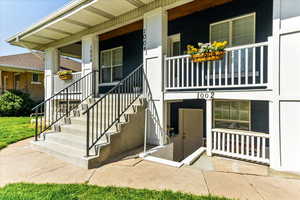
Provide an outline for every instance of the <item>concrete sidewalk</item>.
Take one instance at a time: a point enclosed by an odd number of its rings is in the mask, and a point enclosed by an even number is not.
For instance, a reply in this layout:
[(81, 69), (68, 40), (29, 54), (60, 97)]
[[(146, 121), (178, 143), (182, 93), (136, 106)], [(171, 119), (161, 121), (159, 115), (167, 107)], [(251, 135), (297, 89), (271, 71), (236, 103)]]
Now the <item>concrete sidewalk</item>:
[(210, 194), (232, 198), (252, 200), (269, 200), (300, 199), (300, 180), (266, 176), (264, 175), (254, 175), (234, 173), (228, 171), (208, 170), (190, 167), (175, 168), (138, 159), (131, 159), (114, 162), (93, 170), (87, 170), (69, 164), (59, 160), (49, 155), (30, 149), (30, 139), (11, 145), (0, 151), (0, 186), (10, 183), (19, 182), (50, 183), (85, 183), (102, 186), (106, 186), (110, 185), (137, 188), (144, 188), (160, 190), (166, 189), (201, 195), (205, 195)]

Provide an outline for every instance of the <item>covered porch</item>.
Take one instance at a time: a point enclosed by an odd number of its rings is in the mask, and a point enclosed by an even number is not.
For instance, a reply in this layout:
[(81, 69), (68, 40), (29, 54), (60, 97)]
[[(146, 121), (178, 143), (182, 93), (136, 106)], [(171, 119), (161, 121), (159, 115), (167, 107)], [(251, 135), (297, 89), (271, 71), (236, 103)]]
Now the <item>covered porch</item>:
[[(176, 0), (158, 1), (142, 1), (138, 4), (134, 1), (124, 1), (120, 5), (113, 1), (109, 3), (102, 1), (91, 1), (81, 6), (70, 10), (70, 15), (63, 17), (47, 27), (27, 35), (22, 39), (31, 40), (28, 44), (34, 48), (46, 51), (46, 68), (45, 72), (46, 92), (46, 99), (50, 98), (58, 91), (63, 98), (73, 93), (79, 93), (79, 96), (71, 96), (71, 100), (77, 97), (82, 101), (90, 97), (98, 97), (120, 83), (120, 81), (142, 64), (153, 95), (150, 100), (156, 109), (159, 121), (162, 126), (165, 134), (167, 129), (165, 100), (178, 100), (187, 92), (200, 95), (199, 91), (207, 90), (226, 91), (229, 99), (236, 99), (234, 91), (247, 91), (247, 96), (259, 90), (267, 93), (260, 93), (256, 100), (265, 100), (272, 87), (271, 69), (269, 60), (271, 56), (272, 17), (273, 1), (271, 0), (242, 2), (237, 0), (204, 0), (186, 1)], [(197, 98), (206, 100), (205, 127), (206, 137), (205, 144), (208, 154), (218, 154), (269, 164), (268, 148), (269, 132), (258, 134), (250, 129), (237, 132), (233, 130), (221, 129), (213, 125), (213, 101), (215, 97), (197, 96)], [(185, 53), (187, 44), (205, 43), (225, 40), (229, 42), (229, 46), (223, 60), (198, 63), (191, 62), (190, 56)], [(74, 75), (79, 81), (74, 79), (73, 86), (66, 90), (58, 89), (55, 74), (58, 70), (58, 62), (57, 57), (60, 53), (82, 59), (82, 72)], [(33, 44), (37, 36), (42, 44)], [(65, 35), (60, 37), (54, 36), (53, 32)], [(156, 141), (154, 145), (161, 145), (161, 141)], [(65, 82), (66, 86), (59, 86), (62, 88), (71, 85)], [(67, 33), (62, 27), (68, 27)], [(225, 99), (221, 95), (218, 99)], [(149, 140), (149, 144), (153, 143)]]
[[(215, 90), (254, 89), (271, 89), (272, 81), (272, 73), (269, 60), (272, 55), (272, 14), (273, 4), (272, 0), (242, 2), (233, 0), (205, 1), (196, 0), (183, 3), (174, 2), (165, 3), (167, 21), (163, 25), (162, 30), (166, 32), (161, 41), (163, 45), (162, 51), (163, 65), (161, 82), (165, 92), (192, 91), (211, 89)], [(74, 74), (74, 81), (92, 71), (97, 71), (95, 76), (97, 93), (105, 93), (141, 64), (146, 66), (147, 54), (145, 50), (147, 43), (150, 47), (155, 43), (150, 33), (143, 31), (148, 29), (151, 22), (147, 19), (147, 15), (108, 27), (115, 17), (124, 15), (128, 12), (134, 13), (135, 9), (141, 9), (145, 6), (152, 6), (153, 2), (143, 2), (139, 5), (126, 1), (113, 10), (114, 4), (104, 4), (100, 1), (88, 3), (68, 17), (59, 20), (55, 23), (34, 33), (24, 36), (20, 45), (17, 41), (10, 41), (15, 44), (46, 51), (48, 60), (46, 70), (53, 76), (48, 81), (53, 80), (54, 87), (49, 94), (53, 94), (70, 83), (58, 81), (54, 74), (58, 71), (56, 56), (58, 54), (70, 56), (81, 60), (82, 64), (81, 73)], [(230, 42), (224, 57), (221, 61), (210, 61), (198, 63), (191, 62), (190, 55), (186, 55), (186, 46), (191, 44), (197, 46), (198, 42), (226, 41)], [(84, 33), (94, 26), (102, 29), (97, 31), (93, 34)], [(68, 31), (61, 29), (68, 26)], [(121, 13), (121, 7), (126, 8)], [(157, 28), (153, 27), (153, 31)]]

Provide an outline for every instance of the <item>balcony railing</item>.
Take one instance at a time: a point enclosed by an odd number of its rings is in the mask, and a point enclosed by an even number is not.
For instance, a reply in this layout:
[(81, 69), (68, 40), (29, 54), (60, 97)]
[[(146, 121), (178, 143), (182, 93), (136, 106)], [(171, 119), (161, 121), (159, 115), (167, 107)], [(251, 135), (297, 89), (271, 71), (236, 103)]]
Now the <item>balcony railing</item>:
[(269, 134), (263, 133), (259, 133), (247, 131), (242, 131), (222, 129), (212, 129), (212, 153), (216, 154), (223, 155), (230, 157), (243, 159), (262, 163), (269, 164)]
[(226, 54), (222, 60), (197, 63), (192, 62), (190, 55), (186, 55), (173, 57), (165, 57), (165, 90), (201, 89), (214, 88), (266, 88), (269, 82), (268, 71), (268, 42), (267, 42), (253, 44), (230, 48), (226, 48)]
[[(81, 72), (74, 72), (76, 73), (72, 73), (73, 78), (71, 79), (73, 80), (66, 80), (68, 81), (62, 80), (60, 79), (58, 75), (54, 75), (53, 77), (54, 81), (53, 80), (54, 84), (54, 93), (56, 93), (60, 91), (65, 88), (72, 83), (80, 79), (81, 77)], [(72, 89), (71, 87), (69, 92), (71, 93), (76, 91), (77, 92), (81, 92), (81, 88), (81, 85), (80, 85), (76, 86), (76, 87), (80, 87), (80, 88), (76, 88), (75, 89), (75, 85)]]

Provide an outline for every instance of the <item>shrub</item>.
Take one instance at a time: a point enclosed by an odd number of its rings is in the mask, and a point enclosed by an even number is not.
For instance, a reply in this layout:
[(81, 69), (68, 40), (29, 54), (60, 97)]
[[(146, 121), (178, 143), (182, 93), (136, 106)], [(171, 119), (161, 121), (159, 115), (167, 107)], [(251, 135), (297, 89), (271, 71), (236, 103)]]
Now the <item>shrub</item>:
[(31, 110), (35, 104), (35, 102), (31, 99), (29, 94), (23, 92), (18, 90), (9, 90), (11, 91), (7, 91), (2, 95), (0, 97), (0, 116), (28, 116), (31, 114)]

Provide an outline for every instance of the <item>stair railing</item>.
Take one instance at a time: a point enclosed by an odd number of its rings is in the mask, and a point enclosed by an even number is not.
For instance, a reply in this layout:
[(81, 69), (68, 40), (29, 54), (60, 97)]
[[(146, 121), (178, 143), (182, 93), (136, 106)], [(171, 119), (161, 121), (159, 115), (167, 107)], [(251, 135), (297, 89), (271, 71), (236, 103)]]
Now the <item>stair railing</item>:
[[(154, 130), (151, 130), (151, 134), (152, 136), (154, 135), (158, 136), (159, 141), (160, 145), (163, 145), (167, 143), (168, 136), (162, 127), (160, 122), (161, 122), (159, 117), (155, 103), (155, 101), (153, 98), (149, 83), (147, 77), (147, 76), (144, 71), (143, 73), (143, 77), (144, 85), (143, 83), (144, 88), (143, 95), (145, 99), (147, 102), (146, 117), (147, 115), (146, 125), (145, 123), (146, 136), (151, 136), (147, 133), (149, 132), (148, 126), (148, 122), (151, 120), (153, 124), (152, 123), (152, 127), (154, 127)], [(146, 153), (146, 141), (144, 145), (144, 153)], [(147, 139), (148, 138), (145, 138), (145, 142)]]
[(86, 155), (87, 157), (91, 154), (89, 152), (108, 131), (119, 122), (121, 117), (124, 113), (139, 97), (142, 93), (143, 83), (143, 64), (136, 68), (136, 69), (123, 79), (115, 86), (111, 89), (103, 96), (87, 109), (83, 114), (86, 115), (86, 126), (87, 130), (86, 145)]
[(70, 113), (76, 108), (84, 101), (93, 95), (95, 96), (97, 84), (96, 86), (96, 70), (89, 73), (72, 83), (41, 103), (36, 106), (32, 109), (33, 113), (32, 114), (35, 118), (35, 141), (37, 141), (39, 136), (43, 133), (51, 128), (57, 122), (65, 117), (69, 117)]

